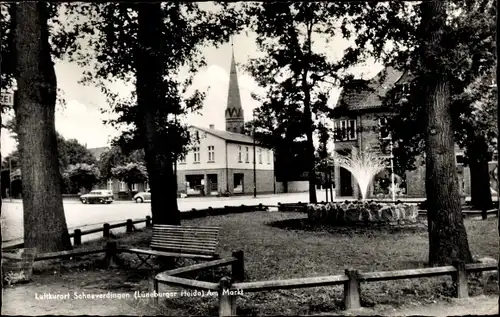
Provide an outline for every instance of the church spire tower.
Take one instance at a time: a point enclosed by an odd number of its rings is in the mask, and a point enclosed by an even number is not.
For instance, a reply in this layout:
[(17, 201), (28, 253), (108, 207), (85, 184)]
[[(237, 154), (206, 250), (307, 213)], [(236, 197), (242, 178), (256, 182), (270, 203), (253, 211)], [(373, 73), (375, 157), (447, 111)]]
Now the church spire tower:
[(232, 58), (231, 63), (230, 70), (229, 83), (227, 105), (225, 112), (226, 124), (226, 131), (243, 134), (244, 130), (244, 113), (242, 107), (240, 94), (234, 52), (233, 40), (231, 39)]

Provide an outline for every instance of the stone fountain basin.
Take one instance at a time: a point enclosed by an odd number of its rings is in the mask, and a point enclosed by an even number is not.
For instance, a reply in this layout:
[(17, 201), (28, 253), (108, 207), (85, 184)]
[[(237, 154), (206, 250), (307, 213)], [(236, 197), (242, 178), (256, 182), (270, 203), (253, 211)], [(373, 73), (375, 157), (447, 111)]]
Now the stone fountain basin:
[(341, 224), (353, 224), (361, 222), (366, 223), (386, 223), (390, 224), (413, 223), (417, 223), (418, 211), (418, 207), (414, 205), (399, 203), (381, 203), (357, 201), (359, 202), (332, 202), (324, 204), (308, 204), (307, 208), (308, 220), (314, 224), (330, 224), (334, 225)]

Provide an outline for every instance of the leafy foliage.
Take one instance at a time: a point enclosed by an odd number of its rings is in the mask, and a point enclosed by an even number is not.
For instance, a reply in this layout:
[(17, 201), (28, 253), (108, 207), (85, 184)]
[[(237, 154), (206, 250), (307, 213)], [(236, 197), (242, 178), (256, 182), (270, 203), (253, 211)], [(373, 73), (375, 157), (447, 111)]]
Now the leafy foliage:
[(91, 165), (83, 163), (79, 163), (74, 165), (70, 165), (67, 171), (65, 176), (69, 179), (74, 187), (79, 188), (83, 188), (88, 191), (92, 190), (93, 186), (98, 183), (100, 179), (100, 175), (99, 170), (95, 165)]
[[(349, 53), (345, 55), (345, 60), (361, 62), (369, 57), (373, 57), (388, 66), (394, 66), (407, 72), (405, 92), (402, 85), (395, 87), (389, 92), (383, 103), (397, 114), (389, 122), (394, 142), (395, 168), (398, 174), (415, 168), (415, 158), (425, 150), (425, 118), (424, 99), (426, 95), (427, 77), (432, 73), (445, 74), (450, 81), (452, 100), (453, 127), (456, 142), (462, 147), (466, 147), (474, 139), (473, 132), (478, 130), (492, 140), (495, 134), (492, 128), (494, 107), (487, 107), (491, 102), (485, 102), (491, 94), (491, 70), (495, 67), (496, 61), (494, 53), (496, 49), (495, 32), (496, 1), (446, 1), (447, 22), (442, 31), (446, 33), (446, 42), (437, 52), (424, 52), (421, 48), (426, 37), (421, 28), (422, 4), (406, 2), (370, 3), (351, 3), (351, 16), (346, 17), (343, 27), (356, 29), (357, 47), (349, 49)], [(481, 100), (484, 105), (478, 110), (475, 105)], [(434, 57), (438, 58), (430, 64), (425, 64)]]
[[(267, 109), (273, 109), (278, 111), (278, 118), (288, 117), (296, 124), (302, 128), (297, 131), (304, 135), (306, 140), (307, 166), (310, 185), (310, 202), (316, 202), (314, 187), (315, 180), (314, 173), (315, 166), (314, 147), (312, 138), (316, 128), (313, 123), (313, 116), (329, 112), (327, 105), (327, 91), (322, 83), (324, 81), (332, 81), (338, 84), (342, 83), (345, 77), (341, 70), (351, 63), (340, 63), (329, 60), (326, 54), (312, 49), (315, 37), (319, 36), (327, 39), (343, 31), (338, 26), (344, 14), (348, 13), (350, 7), (340, 2), (310, 2), (304, 3), (288, 1), (284, 2), (247, 3), (244, 10), (249, 17), (249, 28), (257, 34), (256, 42), (259, 49), (265, 55), (250, 60), (246, 67), (260, 86), (267, 88), (266, 102), (268, 103), (266, 113), (272, 113)], [(280, 105), (282, 109), (276, 110)]]
[[(190, 91), (189, 87), (198, 68), (205, 66), (205, 62), (200, 50), (202, 46), (209, 44), (220, 45), (237, 27), (238, 20), (232, 8), (226, 4), (217, 5), (213, 10), (205, 10), (197, 3), (169, 3), (161, 4), (163, 20), (161, 46), (168, 54), (167, 58), (163, 58), (163, 81), (165, 105), (156, 105), (156, 132), (162, 138), (171, 141), (158, 143), (157, 147), (164, 146), (162, 152), (170, 153), (176, 158), (187, 152), (190, 141), (187, 134), (187, 126), (182, 123), (187, 113), (199, 111), (206, 93), (199, 91)], [(82, 83), (99, 86), (106, 96), (113, 112), (117, 114), (116, 118), (106, 121), (113, 126), (124, 128), (124, 133), (114, 142), (126, 152), (142, 148), (144, 143), (143, 110), (138, 106), (136, 93), (132, 90), (131, 96), (121, 98), (109, 88), (109, 83), (123, 81), (132, 84), (136, 83), (135, 75), (137, 70), (135, 61), (139, 46), (137, 37), (138, 31), (138, 5), (130, 3), (80, 3), (80, 7), (70, 7), (67, 12), (70, 19), (71, 33), (78, 37), (90, 49), (77, 51), (71, 58), (81, 65), (92, 63), (94, 67), (85, 74)], [(88, 12), (88, 19), (80, 19), (82, 11)]]
[(112, 146), (109, 150), (101, 154), (98, 164), (102, 179), (109, 179), (113, 177), (112, 168), (116, 167), (130, 163), (135, 163), (145, 165), (144, 152), (143, 150), (137, 150), (133, 151), (127, 155), (123, 153), (120, 147), (116, 146)]
[(255, 136), (262, 144), (273, 149), (275, 153), (275, 175), (279, 181), (286, 181), (299, 180), (303, 179), (303, 175), (308, 173), (306, 163), (307, 159), (306, 146), (304, 139), (305, 129), (301, 119), (302, 114), (298, 108), (298, 104), (292, 105), (286, 105), (283, 100), (277, 97), (268, 99), (257, 96), (252, 96), (257, 100), (261, 102), (261, 106), (255, 110), (254, 120), (246, 123), (245, 129), (249, 135), (255, 130)]
[(115, 167), (111, 169), (111, 173), (113, 177), (128, 184), (129, 189), (131, 189), (131, 185), (135, 183), (142, 183), (148, 181), (148, 175), (146, 167), (142, 164), (138, 163), (128, 163), (127, 165), (123, 165)]

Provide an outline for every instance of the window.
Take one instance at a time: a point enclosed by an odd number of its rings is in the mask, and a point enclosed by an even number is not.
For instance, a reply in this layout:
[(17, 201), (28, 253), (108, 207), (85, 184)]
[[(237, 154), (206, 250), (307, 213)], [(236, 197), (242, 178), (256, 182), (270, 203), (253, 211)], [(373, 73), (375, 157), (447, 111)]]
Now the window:
[(133, 186), (132, 187), (131, 190), (134, 191), (138, 191), (138, 187), (136, 183), (135, 183), (131, 185)]
[(241, 163), (242, 161), (242, 147), (240, 146), (238, 146), (238, 162)]
[(341, 120), (343, 121), (340, 121), (340, 139), (345, 141), (346, 139), (347, 141), (347, 132), (346, 130), (347, 126), (347, 122), (345, 120)]
[(215, 155), (214, 146), (212, 145), (213, 146), (208, 146), (208, 161), (210, 162), (214, 162), (215, 160)]
[(107, 189), (111, 191), (113, 188), (113, 182), (112, 180), (108, 180), (107, 183)]
[(245, 162), (248, 163), (249, 163), (249, 148), (247, 145), (246, 150)]
[(389, 139), (390, 139), (390, 133), (389, 129), (388, 122), (387, 118), (383, 117), (378, 119), (379, 131), (379, 136), (382, 140)]
[(271, 151), (269, 150), (267, 150), (267, 164), (270, 164)]
[(194, 163), (199, 163), (200, 161), (200, 148), (198, 147), (194, 147), (193, 149), (194, 159)]
[(351, 140), (356, 140), (357, 138), (356, 124), (356, 120), (348, 120), (348, 139)]
[(259, 164), (262, 164), (262, 150), (263, 149), (259, 148), (259, 155), (258, 160), (259, 158)]
[(120, 180), (119, 187), (119, 191), (121, 192), (125, 192), (126, 190), (126, 186), (125, 182), (121, 181)]
[(348, 140), (356, 140), (357, 138), (357, 133), (356, 120), (354, 119), (350, 119), (348, 120), (341, 120), (337, 122), (334, 122), (334, 132), (335, 140), (347, 141)]
[(144, 182), (144, 190), (147, 191), (149, 190), (149, 183), (148, 182)]

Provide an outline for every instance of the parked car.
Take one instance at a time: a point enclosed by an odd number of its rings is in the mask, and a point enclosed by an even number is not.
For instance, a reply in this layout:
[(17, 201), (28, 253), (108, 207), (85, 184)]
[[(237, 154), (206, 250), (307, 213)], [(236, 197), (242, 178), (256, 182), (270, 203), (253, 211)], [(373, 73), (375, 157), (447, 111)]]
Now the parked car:
[(82, 195), (81, 194), (80, 199), (83, 204), (85, 204), (90, 203), (88, 204), (98, 203), (105, 204), (103, 203), (110, 204), (113, 202), (113, 195), (112, 191), (108, 190), (93, 190), (87, 194)]
[(143, 192), (139, 192), (135, 195), (134, 195), (133, 199), (134, 201), (135, 199), (136, 203), (150, 202), (151, 200), (151, 193), (149, 189), (147, 191)]

